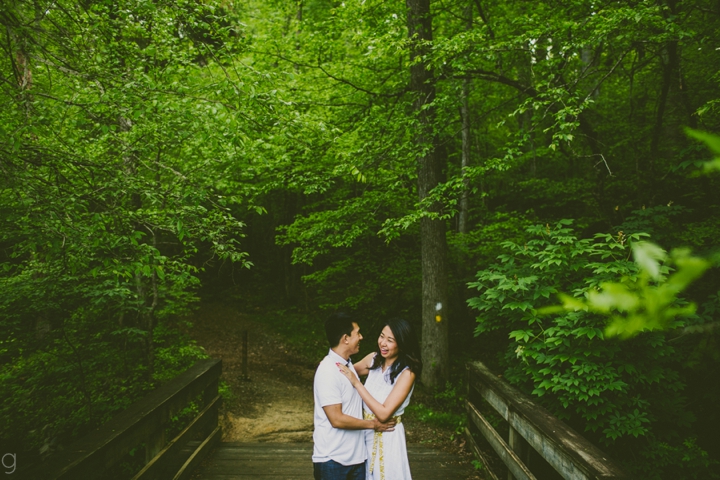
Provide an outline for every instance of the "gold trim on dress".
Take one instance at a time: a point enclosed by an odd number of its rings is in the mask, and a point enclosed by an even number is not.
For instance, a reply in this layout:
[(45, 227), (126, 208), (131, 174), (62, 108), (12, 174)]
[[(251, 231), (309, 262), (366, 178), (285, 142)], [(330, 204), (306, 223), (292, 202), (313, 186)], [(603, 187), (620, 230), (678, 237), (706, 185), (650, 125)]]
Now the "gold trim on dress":
[[(379, 460), (380, 480), (385, 480), (384, 467), (384, 461), (382, 432), (374, 431), (370, 468), (368, 473), (372, 473), (375, 466), (376, 453)], [(363, 411), (363, 418), (366, 420), (371, 420), (376, 418), (375, 414)], [(396, 425), (402, 423), (402, 415), (390, 417), (391, 419), (396, 421)]]

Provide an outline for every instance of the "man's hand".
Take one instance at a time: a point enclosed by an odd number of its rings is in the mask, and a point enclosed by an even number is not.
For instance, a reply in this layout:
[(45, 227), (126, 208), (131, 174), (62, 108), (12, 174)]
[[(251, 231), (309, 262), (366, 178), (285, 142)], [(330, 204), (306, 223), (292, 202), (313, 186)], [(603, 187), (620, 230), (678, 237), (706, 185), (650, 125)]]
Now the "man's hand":
[(391, 418), (388, 422), (384, 423), (380, 422), (377, 418), (373, 418), (373, 429), (377, 432), (389, 432), (393, 431), (397, 421)]

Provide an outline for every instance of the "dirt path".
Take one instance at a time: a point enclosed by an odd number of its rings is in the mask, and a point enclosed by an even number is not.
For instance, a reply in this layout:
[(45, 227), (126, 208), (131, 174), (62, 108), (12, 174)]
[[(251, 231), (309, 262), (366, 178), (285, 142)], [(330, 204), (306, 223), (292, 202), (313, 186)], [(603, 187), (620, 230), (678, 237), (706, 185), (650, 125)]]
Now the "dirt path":
[[(193, 325), (189, 332), (199, 345), (203, 346), (211, 357), (223, 359), (223, 374), (221, 379), (229, 384), (234, 397), (225, 402), (222, 415), (223, 441), (282, 442), (312, 442), (313, 420), (313, 401), (312, 384), (316, 365), (310, 364), (293, 355), (282, 342), (280, 337), (269, 332), (240, 314), (231, 306), (218, 303), (202, 304), (198, 311), (189, 317)], [(242, 331), (248, 329), (248, 380), (242, 379)]]

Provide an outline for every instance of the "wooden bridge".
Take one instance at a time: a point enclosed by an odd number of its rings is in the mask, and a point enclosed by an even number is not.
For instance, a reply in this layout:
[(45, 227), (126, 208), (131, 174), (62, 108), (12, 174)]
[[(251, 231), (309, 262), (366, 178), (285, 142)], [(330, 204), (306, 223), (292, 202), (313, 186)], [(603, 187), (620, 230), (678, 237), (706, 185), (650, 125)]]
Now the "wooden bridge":
[[(271, 480), (309, 480), (313, 478), (313, 470), (311, 460), (313, 443), (241, 443), (229, 442), (220, 444), (205, 464), (190, 477), (196, 480), (246, 480), (250, 479)], [(408, 453), (413, 479), (418, 480), (437, 480), (441, 479), (456, 480), (466, 480), (473, 472), (473, 467), (466, 463), (459, 461), (457, 456), (420, 445), (409, 445)]]
[[(221, 442), (221, 429), (218, 424), (220, 360), (204, 360), (143, 398), (105, 425), (42, 463), (25, 469), (20, 462), (17, 478), (32, 480), (94, 480), (243, 480), (253, 478), (268, 480), (312, 479), (312, 443), (251, 443)], [(598, 450), (564, 424), (498, 379), (479, 363), (469, 364), (468, 429), (466, 433), (469, 444), (486, 466), (482, 478), (535, 479), (622, 479), (628, 477)], [(453, 455), (424, 446), (410, 444), (408, 450), (411, 471), (415, 480), (464, 480), (477, 477), (473, 466)], [(481, 411), (489, 404), (508, 422), (509, 429), (505, 438), (490, 425)], [(500, 477), (488, 468), (492, 463), (478, 444), (484, 438), (502, 459)], [(196, 413), (194, 417), (178, 427), (177, 415), (192, 404)]]

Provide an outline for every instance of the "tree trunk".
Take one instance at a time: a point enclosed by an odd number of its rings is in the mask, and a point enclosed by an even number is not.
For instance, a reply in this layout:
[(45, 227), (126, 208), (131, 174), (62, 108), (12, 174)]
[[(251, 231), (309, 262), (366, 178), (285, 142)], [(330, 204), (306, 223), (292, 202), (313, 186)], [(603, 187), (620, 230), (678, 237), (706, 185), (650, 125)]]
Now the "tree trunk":
[[(458, 232), (462, 234), (467, 233), (468, 229), (469, 191), (469, 181), (466, 175), (466, 170), (469, 166), (470, 160), (470, 125), (469, 102), (470, 80), (466, 77), (463, 81), (461, 105), (462, 127), (462, 146), (461, 173), (463, 180), (463, 189), (460, 204), (458, 223)], [(472, 30), (472, 7), (468, 6), (466, 10), (466, 30)]]
[[(151, 277), (151, 292), (152, 298), (151, 303), (145, 315), (145, 326), (148, 332), (146, 339), (147, 343), (147, 360), (149, 375), (150, 380), (155, 371), (154, 332), (156, 324), (155, 312), (158, 306), (159, 294), (158, 290), (156, 269), (153, 267)], [(155, 250), (157, 250), (157, 238), (156, 233), (153, 229), (149, 229), (152, 237), (152, 243)]]
[(458, 232), (462, 234), (467, 233), (468, 229), (469, 193), (469, 181), (466, 174), (466, 170), (469, 166), (470, 148), (470, 126), (468, 101), (469, 91), (469, 80), (464, 78), (463, 82), (461, 111), (462, 121), (462, 145), (461, 172), (463, 183), (463, 189), (460, 202), (458, 225)]
[[(438, 388), (444, 385), (449, 373), (448, 337), (447, 254), (445, 221), (424, 217), (421, 221), (422, 308), (422, 353), (423, 369), (421, 381), (429, 387)], [(417, 116), (417, 126), (414, 140), (420, 151), (424, 152), (418, 159), (418, 184), (419, 200), (423, 200), (440, 181), (444, 159), (434, 131), (435, 110), (432, 104), (435, 97), (434, 74), (424, 59), (428, 49), (426, 42), (432, 41), (432, 26), (429, 0), (406, 0), (411, 59), (410, 76), (410, 86), (415, 95), (414, 109)], [(432, 211), (440, 211), (440, 205), (435, 204), (430, 207)]]
[[(662, 64), (662, 84), (656, 112), (655, 122), (651, 139), (649, 161), (649, 170), (651, 185), (650, 190), (653, 191), (656, 162), (659, 155), (659, 147), (662, 135), (664, 123), (664, 117), (667, 105), (670, 90), (673, 80), (673, 76), (678, 69), (678, 57), (677, 53), (678, 45), (678, 40), (669, 40), (666, 45), (660, 57)], [(666, 2), (670, 10), (673, 15), (677, 14), (676, 7), (678, 2), (670, 0)]]
[[(529, 164), (529, 173), (531, 178), (536, 177), (537, 165), (537, 157), (536, 148), (534, 144), (533, 119), (533, 114), (532, 110), (527, 110), (518, 116), (518, 128), (527, 135), (528, 143), (527, 147), (532, 155)], [(518, 70), (518, 78), (525, 86), (534, 86), (532, 67), (534, 57), (539, 60), (536, 56), (537, 52), (540, 51), (540, 55), (544, 55), (541, 47), (536, 46), (535, 53), (528, 42), (526, 45), (526, 52), (520, 52), (520, 64)], [(542, 43), (542, 38), (537, 40)]]

